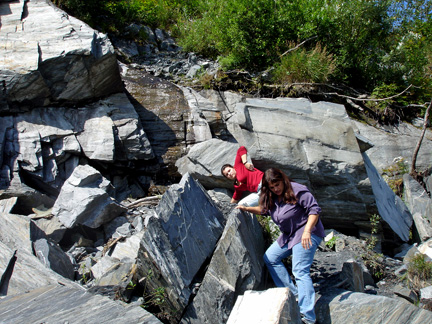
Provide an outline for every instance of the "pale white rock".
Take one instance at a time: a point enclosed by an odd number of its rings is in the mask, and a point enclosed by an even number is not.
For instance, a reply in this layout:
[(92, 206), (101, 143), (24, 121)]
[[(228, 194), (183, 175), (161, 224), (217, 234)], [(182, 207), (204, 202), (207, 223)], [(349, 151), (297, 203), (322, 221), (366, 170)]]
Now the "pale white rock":
[(278, 324), (298, 324), (302, 323), (299, 308), (292, 292), (287, 288), (274, 288), (263, 291), (246, 291), (244, 295), (238, 297), (234, 307), (226, 324), (242, 324), (246, 323), (251, 324), (273, 323)]
[(138, 254), (140, 250), (140, 243), (143, 236), (143, 232), (141, 232), (124, 239), (124, 241), (118, 242), (114, 248), (112, 254), (111, 252), (111, 257), (121, 260), (127, 259), (133, 261), (137, 260)]

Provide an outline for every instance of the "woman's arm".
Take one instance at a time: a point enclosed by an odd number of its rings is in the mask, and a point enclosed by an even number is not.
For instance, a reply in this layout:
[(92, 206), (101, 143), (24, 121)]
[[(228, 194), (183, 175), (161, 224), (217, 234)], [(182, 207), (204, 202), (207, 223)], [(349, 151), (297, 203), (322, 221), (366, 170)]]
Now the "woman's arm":
[(262, 212), (262, 210), (260, 206), (258, 206), (252, 207), (248, 206), (239, 205), (234, 208), (239, 209), (245, 211), (250, 212), (254, 214), (261, 214)]
[(254, 167), (252, 163), (248, 163), (247, 160), (247, 153), (246, 153), (242, 155), (241, 156), (241, 160), (246, 169), (249, 169), (247, 170), (253, 171), (254, 169)]
[(312, 246), (311, 237), (311, 232), (317, 223), (319, 218), (319, 215), (315, 214), (311, 214), (308, 216), (308, 220), (305, 226), (303, 234), (302, 233), (301, 243), (304, 249), (308, 249)]

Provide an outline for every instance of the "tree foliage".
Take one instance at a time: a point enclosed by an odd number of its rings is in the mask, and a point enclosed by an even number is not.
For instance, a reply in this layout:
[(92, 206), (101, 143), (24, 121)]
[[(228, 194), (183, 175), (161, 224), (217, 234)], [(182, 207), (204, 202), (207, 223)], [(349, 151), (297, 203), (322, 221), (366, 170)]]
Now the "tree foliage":
[[(276, 80), (290, 80), (289, 76), (298, 75), (291, 80), (302, 80), (306, 82), (328, 82), (343, 84), (369, 94), (392, 96), (413, 85), (402, 97), (374, 106), (371, 102), (367, 108), (378, 111), (387, 111), (385, 105), (405, 107), (410, 100), (422, 104), (425, 108), (432, 92), (432, 1), (404, 0), (272, 0), (76, 0), (54, 0), (56, 4), (93, 26), (107, 32), (119, 32), (131, 22), (171, 30), (185, 51), (191, 51), (219, 60), (225, 69), (243, 69), (262, 71), (275, 67), (277, 72)], [(323, 66), (322, 70), (310, 71)]]

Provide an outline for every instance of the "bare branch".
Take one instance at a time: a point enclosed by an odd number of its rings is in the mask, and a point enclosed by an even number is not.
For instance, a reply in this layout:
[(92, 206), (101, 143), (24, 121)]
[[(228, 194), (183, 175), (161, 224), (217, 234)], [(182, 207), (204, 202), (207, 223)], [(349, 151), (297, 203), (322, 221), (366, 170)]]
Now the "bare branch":
[(319, 37), (316, 35), (314, 36), (313, 36), (307, 39), (295, 46), (295, 47), (288, 50), (279, 56), (281, 57), (297, 49), (304, 44), (309, 41), (313, 39)]
[(358, 101), (383, 101), (392, 99), (397, 97), (401, 95), (407, 91), (412, 87), (412, 84), (400, 93), (386, 98), (373, 99), (371, 98), (357, 98), (343, 95), (336, 93), (325, 93), (323, 94), (330, 95), (334, 95), (345, 98)]

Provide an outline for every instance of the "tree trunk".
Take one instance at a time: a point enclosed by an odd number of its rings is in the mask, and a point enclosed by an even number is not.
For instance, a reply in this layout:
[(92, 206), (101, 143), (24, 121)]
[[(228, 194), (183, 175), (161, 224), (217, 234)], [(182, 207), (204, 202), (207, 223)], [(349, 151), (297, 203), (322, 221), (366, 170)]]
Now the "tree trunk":
[(432, 98), (429, 104), (428, 108), (427, 108), (424, 116), (423, 129), (416, 147), (413, 154), (411, 166), (410, 175), (414, 177), (415, 178), (417, 178), (416, 162), (418, 153), (423, 139), (426, 131), (430, 113), (431, 108), (432, 104)]

